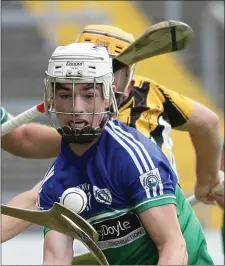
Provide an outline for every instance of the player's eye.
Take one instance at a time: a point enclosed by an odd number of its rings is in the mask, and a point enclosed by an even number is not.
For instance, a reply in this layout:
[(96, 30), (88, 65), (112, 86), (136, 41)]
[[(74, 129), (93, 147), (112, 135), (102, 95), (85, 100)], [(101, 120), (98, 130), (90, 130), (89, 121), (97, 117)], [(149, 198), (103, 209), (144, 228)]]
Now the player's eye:
[(68, 94), (61, 94), (60, 97), (62, 99), (71, 99), (72, 97), (72, 95)]
[(94, 93), (89, 93), (85, 95), (85, 98), (91, 99), (94, 98)]

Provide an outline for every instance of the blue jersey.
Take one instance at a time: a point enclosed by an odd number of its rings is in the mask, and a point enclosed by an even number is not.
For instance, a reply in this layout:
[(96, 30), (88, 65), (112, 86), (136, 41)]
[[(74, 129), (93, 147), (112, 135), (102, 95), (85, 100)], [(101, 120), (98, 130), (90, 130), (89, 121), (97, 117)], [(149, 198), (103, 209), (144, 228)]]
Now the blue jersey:
[[(157, 261), (157, 258), (148, 254), (157, 254), (156, 248), (148, 235), (142, 225), (137, 214), (149, 208), (166, 204), (176, 204), (175, 188), (177, 183), (177, 179), (176, 175), (170, 166), (169, 161), (157, 145), (135, 129), (128, 127), (116, 120), (109, 120), (97, 143), (90, 147), (90, 149), (81, 156), (74, 154), (67, 143), (62, 140), (61, 150), (59, 155), (54, 163), (47, 173), (44, 179), (39, 192), (38, 203), (41, 209), (47, 210), (53, 206), (54, 202), (59, 202), (61, 196), (66, 189), (72, 187), (78, 187), (86, 193), (88, 200), (88, 204), (86, 208), (80, 215), (93, 225), (99, 234), (99, 240), (98, 244), (105, 254), (110, 264), (143, 264)], [(121, 256), (117, 256), (120, 252)], [(142, 254), (140, 258), (140, 251)], [(150, 260), (149, 257), (154, 258)]]

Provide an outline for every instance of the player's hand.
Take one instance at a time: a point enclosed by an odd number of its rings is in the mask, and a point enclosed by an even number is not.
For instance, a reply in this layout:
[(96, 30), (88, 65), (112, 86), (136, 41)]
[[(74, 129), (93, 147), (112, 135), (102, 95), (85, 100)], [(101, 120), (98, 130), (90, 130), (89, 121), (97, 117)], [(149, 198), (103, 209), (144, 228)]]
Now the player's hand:
[(196, 184), (195, 189), (195, 197), (200, 201), (205, 204), (209, 204), (214, 205), (216, 204), (216, 200), (214, 196), (209, 196), (211, 190), (216, 184), (212, 186), (213, 185), (204, 185)]
[(211, 192), (214, 187), (218, 184), (220, 180), (218, 176), (217, 178), (214, 179), (215, 181), (211, 183), (202, 184), (198, 183), (196, 183), (195, 188), (195, 196), (197, 199), (205, 204), (209, 204), (214, 205), (216, 204), (216, 198), (214, 194), (211, 195)]
[(221, 179), (224, 179), (224, 172), (220, 171), (219, 170), (218, 175), (214, 180), (214, 182), (205, 184), (199, 184), (197, 183), (195, 187), (195, 195), (197, 199), (205, 204), (216, 204), (216, 202), (221, 201), (221, 197), (225, 198), (224, 197), (224, 188), (222, 191), (221, 188), (218, 192), (218, 188), (217, 186), (220, 182)]
[(218, 195), (217, 193), (216, 197), (216, 201), (219, 206), (223, 209), (224, 209), (224, 194), (222, 195)]
[(224, 209), (224, 172), (223, 171), (219, 171), (219, 177), (221, 182), (222, 180), (223, 180), (223, 184), (222, 182), (221, 183), (220, 186), (215, 189), (212, 189), (211, 194), (210, 192), (210, 197), (213, 197), (216, 201), (220, 207)]

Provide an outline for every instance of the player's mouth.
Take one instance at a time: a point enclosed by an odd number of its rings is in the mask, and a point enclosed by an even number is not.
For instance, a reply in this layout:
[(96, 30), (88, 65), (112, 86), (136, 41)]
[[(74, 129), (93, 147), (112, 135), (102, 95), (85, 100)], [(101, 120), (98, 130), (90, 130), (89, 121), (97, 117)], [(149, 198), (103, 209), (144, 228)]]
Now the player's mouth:
[(68, 125), (72, 128), (82, 128), (86, 127), (89, 123), (85, 120), (77, 119), (79, 120), (72, 121), (74, 120), (69, 121)]

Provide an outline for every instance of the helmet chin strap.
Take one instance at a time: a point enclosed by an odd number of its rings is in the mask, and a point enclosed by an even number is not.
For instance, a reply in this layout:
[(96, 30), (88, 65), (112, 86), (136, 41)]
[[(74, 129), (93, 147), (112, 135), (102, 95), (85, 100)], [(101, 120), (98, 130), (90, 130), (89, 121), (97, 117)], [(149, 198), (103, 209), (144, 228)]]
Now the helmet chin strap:
[(108, 117), (109, 116), (105, 115), (100, 124), (97, 128), (94, 128), (90, 126), (87, 126), (81, 129), (74, 129), (68, 126), (66, 126), (58, 127), (57, 130), (58, 132), (66, 142), (76, 144), (81, 144), (92, 143), (96, 138), (100, 136), (108, 119)]

